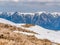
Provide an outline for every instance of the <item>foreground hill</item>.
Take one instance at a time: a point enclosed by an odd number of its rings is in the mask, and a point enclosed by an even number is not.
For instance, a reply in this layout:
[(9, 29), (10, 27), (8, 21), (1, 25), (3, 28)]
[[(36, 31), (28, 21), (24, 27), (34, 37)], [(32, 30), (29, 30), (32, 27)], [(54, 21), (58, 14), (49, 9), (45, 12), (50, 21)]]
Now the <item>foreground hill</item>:
[[(39, 39), (33, 35), (37, 34), (35, 33), (30, 32), (26, 31), (23, 31), (23, 29), (19, 30), (18, 31), (20, 32), (17, 32), (16, 28), (14, 31), (14, 28), (12, 30), (8, 27), (9, 28), (5, 28), (7, 27), (7, 24), (2, 24), (1, 22), (0, 26), (3, 25), (4, 27), (0, 27), (0, 45), (60, 45), (60, 44), (55, 42), (56, 43), (49, 41), (51, 40), (45, 39)], [(14, 27), (15, 26), (13, 26), (10, 28)], [(26, 29), (25, 28), (25, 30), (26, 30)], [(6, 25), (6, 26), (5, 26), (5, 25)]]
[[(0, 23), (0, 45), (60, 45), (60, 38), (59, 34), (60, 36), (60, 31), (54, 31), (45, 29), (37, 25), (27, 24), (16, 24), (7, 20), (1, 18)], [(10, 23), (5, 23), (8, 22)], [(4, 22), (5, 21), (7, 22)]]

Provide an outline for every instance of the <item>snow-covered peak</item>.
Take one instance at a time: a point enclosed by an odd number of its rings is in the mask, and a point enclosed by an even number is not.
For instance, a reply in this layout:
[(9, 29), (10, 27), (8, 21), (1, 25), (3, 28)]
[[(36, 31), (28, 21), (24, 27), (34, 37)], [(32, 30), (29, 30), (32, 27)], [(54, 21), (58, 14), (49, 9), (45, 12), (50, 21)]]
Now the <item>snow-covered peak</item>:
[(12, 15), (16, 12), (7, 12), (8, 15)]
[(7, 14), (9, 16), (14, 14), (16, 12), (0, 12), (0, 16), (2, 14), (6, 15)]
[[(18, 14), (19, 15), (24, 14), (25, 15), (30, 14), (28, 15), (33, 15), (37, 13), (39, 14), (39, 15), (43, 13), (47, 14), (51, 13), (50, 14), (54, 15), (54, 16), (58, 14), (59, 16), (60, 14), (60, 12), (51, 12), (42, 11), (38, 12), (28, 13), (17, 12)], [(7, 12), (6, 11), (7, 15), (12, 15), (16, 12)], [(3, 12), (0, 12), (0, 14), (3, 14)]]
[(55, 15), (58, 14), (60, 15), (60, 12), (52, 12), (54, 13), (50, 13)]
[(31, 13), (23, 13), (19, 12), (17, 13), (27, 15), (28, 14), (33, 15), (37, 13), (40, 15), (40, 14), (44, 13), (49, 14), (47, 12), (43, 11), (39, 12), (35, 12)]
[(54, 13), (50, 13), (55, 17), (57, 17), (58, 14), (60, 17), (60, 12), (52, 12)]
[(39, 15), (43, 13), (48, 14), (47, 12), (43, 11), (39, 12), (34, 12), (36, 13), (40, 14)]
[(19, 13), (21, 14), (28, 15), (26, 14), (30, 15), (34, 15), (34, 13)]
[(35, 15), (37, 13), (39, 15), (43, 13), (48, 14), (52, 14), (53, 16), (60, 15), (60, 12), (52, 12), (40, 11), (42, 12), (38, 12), (28, 13), (24, 13), (18, 12), (18, 15), (25, 14), (23, 15), (28, 15), (26, 14), (31, 15)]

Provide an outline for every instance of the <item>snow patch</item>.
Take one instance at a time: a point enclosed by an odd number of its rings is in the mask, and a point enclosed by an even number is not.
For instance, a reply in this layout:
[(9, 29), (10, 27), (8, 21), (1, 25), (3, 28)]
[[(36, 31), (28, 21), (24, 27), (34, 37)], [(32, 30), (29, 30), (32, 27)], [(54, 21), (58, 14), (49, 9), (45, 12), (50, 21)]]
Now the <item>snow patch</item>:
[(20, 31), (14, 31), (12, 32), (19, 33), (20, 33), (28, 35), (35, 35), (33, 33), (29, 33)]
[(47, 39), (51, 41), (52, 42), (60, 43), (60, 35), (59, 37), (60, 33), (58, 34), (59, 31), (60, 32), (59, 30), (57, 33), (57, 31), (56, 31), (45, 29), (39, 26), (36, 26), (32, 27), (28, 28), (28, 29), (37, 33), (39, 34), (35, 35), (38, 39)]
[(2, 18), (0, 18), (0, 23), (8, 24), (12, 25), (16, 25), (16, 24), (12, 22)]

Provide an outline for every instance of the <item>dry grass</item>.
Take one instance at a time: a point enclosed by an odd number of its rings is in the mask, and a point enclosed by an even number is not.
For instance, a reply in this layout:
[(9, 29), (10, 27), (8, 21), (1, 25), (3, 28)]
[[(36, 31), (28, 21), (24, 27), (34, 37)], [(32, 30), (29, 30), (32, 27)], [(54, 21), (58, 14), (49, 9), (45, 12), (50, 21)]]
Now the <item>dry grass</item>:
[[(18, 30), (20, 31), (25, 29), (14, 27), (16, 26), (13, 26), (5, 24), (0, 24), (0, 45), (52, 45), (52, 42), (46, 39), (37, 39), (34, 35), (32, 36), (27, 35), (18, 33), (12, 32), (15, 30), (13, 29)], [(56, 45), (60, 45), (60, 44), (56, 44)], [(27, 30), (26, 32), (28, 32)]]
[(20, 27), (18, 27), (6, 24), (0, 23), (0, 28), (6, 28), (12, 31), (19, 31), (31, 33), (38, 34), (32, 31), (26, 30), (28, 29), (23, 29)]
[(0, 45), (46, 45), (44, 44), (49, 45), (51, 44), (47, 44), (52, 42), (48, 42), (47, 40), (47, 42), (43, 40), (39, 39), (38, 39), (34, 36), (28, 36), (23, 34), (17, 33), (15, 33), (9, 30), (0, 30)]
[(36, 26), (34, 25), (30, 24), (26, 24), (21, 26), (28, 28), (32, 26)]

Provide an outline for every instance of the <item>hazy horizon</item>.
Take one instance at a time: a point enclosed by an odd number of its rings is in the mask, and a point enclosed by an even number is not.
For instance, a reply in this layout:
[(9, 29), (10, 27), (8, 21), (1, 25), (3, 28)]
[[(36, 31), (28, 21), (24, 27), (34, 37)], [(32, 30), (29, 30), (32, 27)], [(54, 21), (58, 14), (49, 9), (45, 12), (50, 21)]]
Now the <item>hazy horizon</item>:
[(30, 0), (0, 0), (0, 11), (5, 12), (9, 12), (7, 11), (12, 12), (10, 11), (16, 12), (20, 12), (18, 11), (23, 12), (37, 12), (41, 11), (52, 12), (60, 12), (60, 1), (58, 0), (32, 0), (34, 1)]

